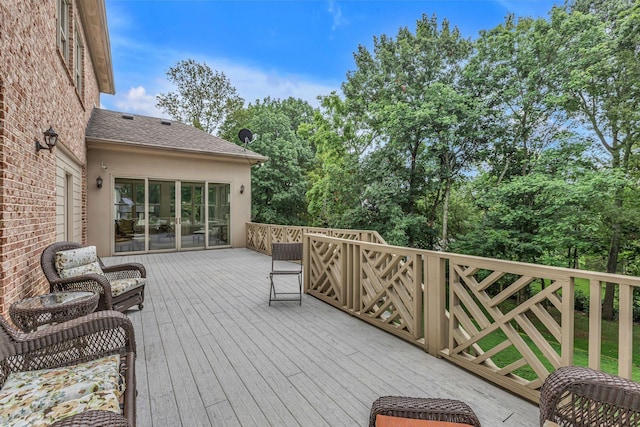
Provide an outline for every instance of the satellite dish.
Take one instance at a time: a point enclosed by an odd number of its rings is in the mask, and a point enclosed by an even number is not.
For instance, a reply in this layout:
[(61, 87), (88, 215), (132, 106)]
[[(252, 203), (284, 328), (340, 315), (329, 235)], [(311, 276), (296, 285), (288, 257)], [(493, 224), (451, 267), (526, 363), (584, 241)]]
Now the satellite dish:
[(244, 128), (239, 131), (239, 132), (238, 136), (242, 143), (246, 145), (247, 144), (251, 142), (253, 137), (252, 132), (248, 129)]

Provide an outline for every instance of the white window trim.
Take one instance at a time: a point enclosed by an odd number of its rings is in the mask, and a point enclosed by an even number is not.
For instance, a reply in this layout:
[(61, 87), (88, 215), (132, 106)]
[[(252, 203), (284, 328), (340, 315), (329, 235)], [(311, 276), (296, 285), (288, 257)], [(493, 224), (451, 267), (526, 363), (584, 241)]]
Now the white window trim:
[(69, 17), (70, 13), (70, 0), (58, 0), (58, 7), (57, 44), (62, 56), (67, 63), (69, 63), (69, 54), (70, 48), (69, 44), (70, 32), (70, 22)]
[(74, 66), (74, 80), (77, 90), (82, 98), (83, 91), (84, 67), (83, 65), (84, 47), (78, 31), (79, 26), (76, 24), (74, 34), (75, 47), (74, 52), (75, 61)]

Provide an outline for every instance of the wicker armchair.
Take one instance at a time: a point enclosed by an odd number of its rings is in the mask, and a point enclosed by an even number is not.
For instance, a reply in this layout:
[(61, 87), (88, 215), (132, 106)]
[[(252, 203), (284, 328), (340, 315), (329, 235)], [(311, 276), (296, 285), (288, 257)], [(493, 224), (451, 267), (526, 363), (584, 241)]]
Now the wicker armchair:
[(381, 415), (403, 418), (438, 421), (446, 421), (455, 423), (466, 424), (476, 427), (480, 427), (480, 423), (477, 417), (471, 408), (463, 402), (456, 400), (433, 398), (420, 398), (389, 396), (379, 397), (373, 404), (370, 413), (369, 427), (376, 427), (376, 416)]
[(640, 425), (640, 384), (633, 381), (588, 368), (571, 366), (559, 368), (548, 376), (541, 389), (540, 404), (540, 423), (541, 427), (547, 419), (561, 426), (585, 427), (589, 426), (616, 427), (634, 427)]
[(135, 370), (135, 350), (136, 346), (133, 326), (130, 320), (123, 314), (115, 311), (102, 311), (55, 325), (30, 333), (19, 332), (0, 317), (0, 389), (4, 385), (11, 373), (53, 368), (67, 367), (117, 354), (120, 355), (120, 374), (125, 382), (122, 406), (122, 414), (102, 411), (88, 411), (59, 421), (55, 426), (122, 426), (135, 425), (135, 399), (136, 393)]
[(87, 274), (63, 279), (56, 268), (56, 252), (86, 247), (76, 242), (58, 242), (48, 246), (42, 253), (40, 263), (45, 276), (49, 282), (51, 292), (68, 291), (91, 291), (101, 294), (97, 310), (115, 310), (123, 312), (134, 305), (138, 305), (139, 309), (143, 309), (144, 293), (144, 285), (126, 291), (116, 296), (113, 295), (111, 282), (122, 279), (135, 278), (146, 278), (146, 271), (143, 265), (138, 263), (131, 263), (107, 266), (98, 258), (99, 263), (104, 275), (96, 274)]

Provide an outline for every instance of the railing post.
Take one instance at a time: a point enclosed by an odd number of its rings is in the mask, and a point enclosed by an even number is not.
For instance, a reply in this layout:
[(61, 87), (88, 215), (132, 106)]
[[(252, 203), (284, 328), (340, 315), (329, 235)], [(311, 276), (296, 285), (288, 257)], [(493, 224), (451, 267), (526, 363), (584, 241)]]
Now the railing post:
[(618, 375), (631, 380), (632, 375), (633, 357), (633, 288), (626, 284), (619, 284), (619, 336)]
[(561, 362), (562, 366), (569, 366), (573, 365), (574, 346), (575, 316), (574, 310), (575, 304), (575, 277), (569, 277), (568, 283), (563, 286), (562, 297), (562, 310), (561, 317), (562, 321), (561, 352)]
[(342, 307), (347, 307), (347, 295), (351, 288), (351, 281), (349, 278), (349, 259), (348, 252), (349, 246), (345, 243), (341, 243), (340, 246), (341, 276), (342, 290), (339, 302)]
[(432, 255), (425, 255), (422, 259), (426, 269), (425, 282), (423, 293), (424, 325), (425, 340), (426, 350), (433, 356), (439, 357), (438, 352), (446, 346), (447, 339), (446, 302), (446, 288), (445, 259)]
[(310, 235), (304, 233), (302, 238), (303, 244), (303, 283), (304, 293), (307, 294), (310, 287), (310, 283), (311, 277), (310, 273), (311, 245), (311, 240)]
[(590, 279), (590, 292), (589, 315), (589, 331), (588, 354), (588, 363), (590, 368), (600, 370), (601, 357), (601, 341), (602, 319), (602, 296), (601, 281), (594, 279)]
[(361, 297), (362, 293), (361, 288), (362, 287), (361, 283), (361, 254), (362, 248), (360, 244), (355, 243), (351, 246), (353, 246), (352, 272), (351, 276), (351, 294), (353, 297), (353, 304), (352, 310), (359, 315), (362, 304), (361, 303)]

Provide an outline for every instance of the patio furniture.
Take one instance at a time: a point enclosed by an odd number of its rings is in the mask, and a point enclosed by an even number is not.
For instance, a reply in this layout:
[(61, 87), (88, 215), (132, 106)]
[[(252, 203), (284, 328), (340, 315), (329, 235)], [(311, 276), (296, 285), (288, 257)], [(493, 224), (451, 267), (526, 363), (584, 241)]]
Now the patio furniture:
[[(135, 339), (133, 325), (124, 314), (114, 311), (101, 311), (30, 333), (19, 332), (0, 317), (0, 421), (0, 425), (9, 425), (19, 421), (25, 425), (60, 422), (55, 426), (135, 425), (135, 398), (136, 394), (135, 371)], [(111, 411), (112, 415), (102, 411)]]
[(132, 427), (132, 425), (124, 416), (108, 411), (96, 411), (89, 411), (73, 416), (66, 418), (51, 425), (51, 427)]
[[(457, 400), (434, 398), (422, 398), (391, 396), (383, 396), (374, 401), (370, 412), (369, 427), (395, 426), (412, 425), (409, 420), (427, 420), (434, 421), (434, 423), (418, 423), (413, 425), (435, 426), (467, 426), (480, 427), (480, 422), (471, 408), (464, 402)], [(449, 422), (458, 424), (445, 424)], [(444, 423), (435, 423), (437, 421)]]
[(76, 291), (74, 292), (57, 292), (38, 296), (21, 300), (11, 305), (9, 309), (9, 314), (15, 325), (25, 332), (30, 332), (36, 330), (40, 326), (52, 323), (59, 323), (92, 313), (97, 307), (100, 295), (94, 292)]
[[(269, 275), (270, 279), (270, 289), (269, 306), (274, 301), (299, 301), (300, 305), (302, 300), (302, 271), (303, 243), (272, 243), (272, 269)], [(298, 292), (276, 292), (274, 281), (274, 276), (279, 275), (297, 275), (298, 281)], [(297, 298), (287, 297), (280, 297), (277, 295), (297, 295)], [(293, 265), (292, 262), (298, 262)]]
[(559, 368), (550, 374), (542, 385), (540, 399), (540, 425), (543, 426), (546, 421), (554, 422), (561, 426), (585, 427), (590, 426), (604, 426), (631, 427), (640, 425), (640, 383), (588, 368), (571, 366)]
[(138, 305), (139, 309), (143, 309), (144, 291), (146, 280), (146, 271), (143, 265), (138, 263), (129, 263), (110, 266), (105, 266), (97, 255), (95, 246), (87, 246), (74, 242), (58, 242), (48, 246), (42, 253), (40, 262), (43, 271), (50, 284), (50, 292), (73, 291), (86, 291), (99, 293), (100, 297), (97, 310), (115, 310), (123, 312), (134, 305)]

